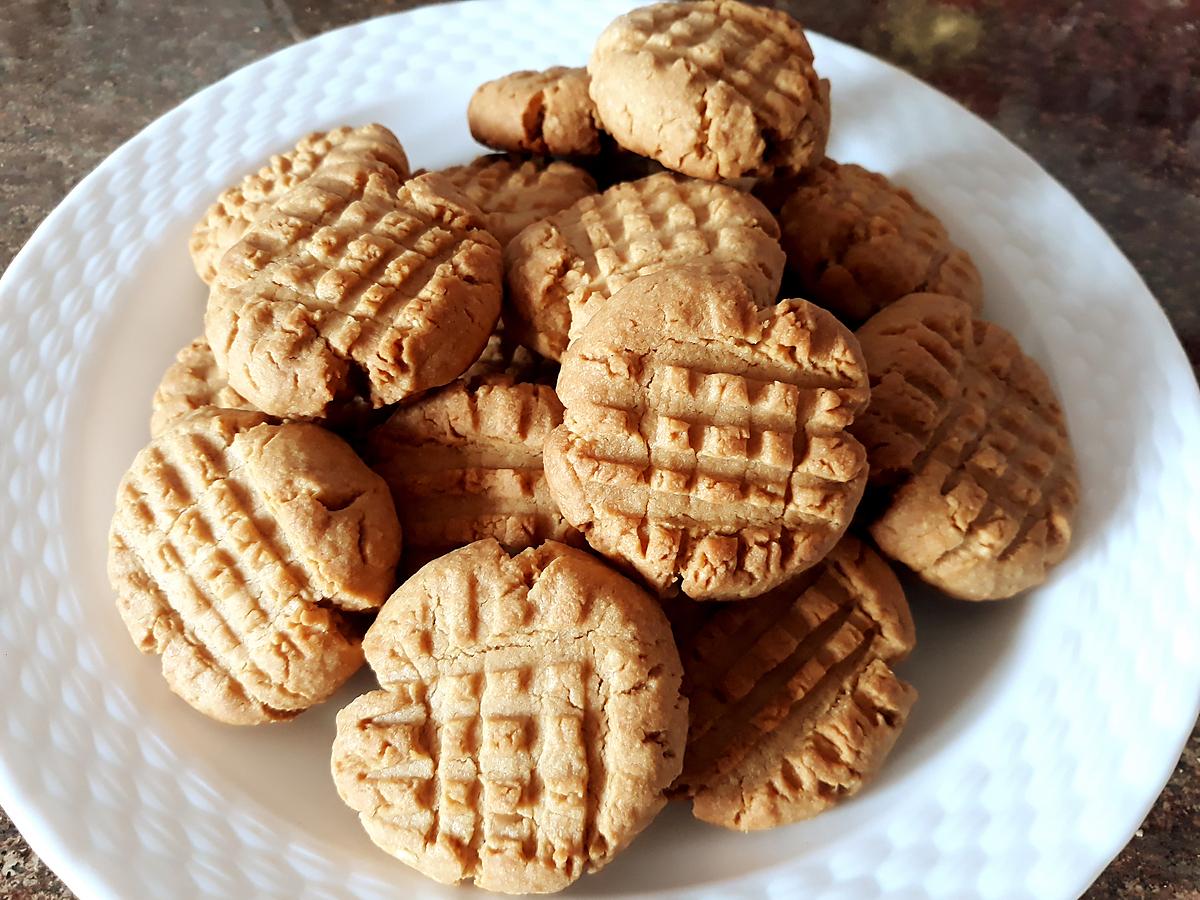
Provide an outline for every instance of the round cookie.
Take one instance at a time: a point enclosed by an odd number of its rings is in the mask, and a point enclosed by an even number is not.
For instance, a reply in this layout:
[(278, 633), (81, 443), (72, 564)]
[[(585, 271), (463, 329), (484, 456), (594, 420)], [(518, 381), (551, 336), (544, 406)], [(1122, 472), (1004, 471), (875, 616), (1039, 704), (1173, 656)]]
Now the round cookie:
[(152, 399), (151, 436), (155, 437), (178, 420), (202, 408), (216, 408), (254, 410), (253, 405), (229, 386), (226, 378), (217, 365), (207, 341), (201, 336), (179, 351), (173, 364), (167, 369)]
[(568, 156), (594, 155), (600, 151), (600, 132), (596, 122), (594, 105), (588, 93), (588, 76), (585, 69), (558, 66), (542, 71), (519, 70), (479, 86), (468, 104), (468, 122), (473, 137), (482, 144), (501, 151)]
[(482, 889), (512, 893), (557, 891), (607, 863), (639, 833), (665, 804), (665, 790), (679, 772), (686, 733), (686, 704), (679, 692), (681, 668), (668, 624), (654, 599), (586, 553), (552, 542), (510, 557), (496, 541), (485, 539), (430, 562), (395, 592), (364, 639), (365, 655), (384, 689), (362, 695), (339, 713), (331, 765), (337, 789), (377, 846), (443, 884), (469, 879)]
[(562, 517), (546, 485), (542, 465), (542, 445), (552, 429), (562, 422), (562, 408), (551, 386), (517, 382), (506, 376), (493, 376), (477, 381), (459, 380), (401, 408), (367, 436), (366, 461), (389, 485), (401, 520), (409, 569), (462, 545), (491, 536), (512, 552), (552, 540), (581, 542), (580, 536)]
[(263, 214), (223, 258), (207, 304), (206, 334), (219, 366), (227, 372), (230, 385), (260, 409), (280, 417), (320, 417), (345, 397), (365, 393), (377, 408), (454, 380), (478, 358), (498, 318), (502, 291), (501, 253), (478, 208), (436, 174), (425, 174), (400, 186), (395, 176), (362, 163), (322, 168)]
[(525, 158), (513, 155), (480, 156), (471, 164), (443, 169), (440, 174), (480, 208), (484, 214), (487, 228), (503, 247), (525, 227), (571, 205), (581, 198), (596, 193), (596, 184), (591, 175), (582, 169), (564, 161)]
[(977, 314), (982, 307), (982, 282), (969, 254), (952, 244), (942, 223), (907, 192), (878, 174), (858, 166), (826, 160), (808, 178), (790, 190), (779, 214), (789, 274), (797, 280), (797, 289), (852, 324), (858, 324), (896, 300), (916, 291), (950, 294), (967, 302)]
[(858, 332), (873, 386), (871, 405), (852, 430), (868, 449), (873, 482), (881, 486), (882, 513), (874, 516), (869, 529), (880, 549), (947, 593), (966, 600), (1004, 599), (1040, 583), (1067, 552), (1080, 490), (1066, 423), (1051, 384), (1036, 362), (1024, 355), (1013, 336), (996, 324), (973, 319), (971, 307), (954, 297), (918, 293), (897, 301), (873, 317)]
[(230, 724), (254, 724), (288, 719), (331, 695), (361, 664), (362, 654), (353, 626), (341, 613), (378, 608), (391, 588), (400, 550), (400, 529), (386, 485), (337, 437), (312, 424), (274, 424), (264, 415), (248, 411), (216, 410), (192, 414), (156, 437), (136, 458), (120, 484), (109, 540), (108, 573), (121, 615), (138, 649), (162, 656), (162, 672), (170, 688), (200, 712)]
[[(152, 400), (151, 437), (156, 436), (182, 418), (200, 409), (240, 409), (257, 411), (253, 405), (229, 386), (227, 379), (218, 367), (208, 342), (202, 336), (177, 353), (176, 361), (165, 372)], [(379, 422), (385, 413), (374, 409), (365, 398), (353, 396), (340, 400), (329, 408), (320, 424), (339, 435), (354, 442), (366, 430)], [(527, 350), (525, 355), (510, 353), (511, 361), (508, 365), (514, 370), (532, 356)], [(489, 358), (499, 365), (499, 355), (502, 351), (498, 349)], [(541, 372), (545, 367), (536, 367), (529, 363), (531, 371)], [(485, 360), (482, 356), (476, 365), (482, 365)]]
[(260, 214), (309, 176), (322, 164), (334, 165), (354, 160), (371, 160), (381, 167), (391, 169), (400, 180), (409, 178), (409, 165), (403, 149), (393, 134), (381, 125), (371, 124), (357, 128), (345, 126), (326, 132), (313, 133), (300, 140), (292, 151), (274, 156), (257, 172), (246, 176), (241, 183), (223, 192), (195, 227), (189, 241), (189, 247), (196, 271), (207, 285), (213, 283), (220, 258), (244, 233)]
[(616, 19), (599, 37), (589, 61), (590, 89), (602, 127), (625, 148), (655, 159), (670, 169), (708, 180), (799, 173), (814, 167), (823, 157), (830, 124), (828, 83), (820, 81), (813, 67), (813, 54), (800, 24), (782, 11), (752, 6), (733, 0), (703, 0), (699, 2), (662, 3), (637, 9)]
[(863, 493), (867, 477), (865, 452), (845, 430), (868, 401), (866, 366), (854, 336), (829, 313), (800, 299), (761, 310), (739, 278), (717, 271), (678, 267), (643, 277), (624, 288), (591, 321), (565, 355), (557, 389), (565, 408), (564, 424), (554, 430), (544, 448), (544, 465), (551, 490), (565, 518), (582, 531), (592, 548), (632, 568), (665, 597), (679, 587), (692, 598), (731, 600), (757, 596), (821, 560), (842, 535)]
[(754, 197), (730, 187), (663, 173), (617, 185), (600, 194), (588, 197), (524, 230), (505, 249), (508, 321), (518, 339), (544, 356), (559, 360), (568, 345), (609, 297), (635, 278), (672, 265), (712, 262), (742, 277), (760, 306), (775, 302), (786, 261), (778, 242), (779, 227), (767, 209)]
[(798, 579), (748, 604), (703, 604), (680, 600), (670, 612), (684, 667), (684, 690), (689, 699), (689, 732), (683, 772), (674, 786), (691, 797), (694, 815), (703, 821), (742, 831), (764, 830), (815, 816), (858, 791), (878, 771), (903, 728), (917, 692), (897, 677), (890, 667), (908, 655), (915, 643), (913, 621), (901, 586), (883, 559), (858, 540), (848, 535), (823, 560)]

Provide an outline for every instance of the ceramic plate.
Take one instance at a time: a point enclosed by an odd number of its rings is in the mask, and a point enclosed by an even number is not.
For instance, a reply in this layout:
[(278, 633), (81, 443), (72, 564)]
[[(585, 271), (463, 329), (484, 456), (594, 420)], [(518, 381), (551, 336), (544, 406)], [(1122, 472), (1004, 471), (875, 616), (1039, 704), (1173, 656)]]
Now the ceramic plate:
[[(105, 579), (105, 539), (116, 483), (147, 435), (150, 394), (176, 350), (200, 332), (205, 290), (190, 267), (185, 238), (216, 193), (310, 130), (377, 119), (398, 133), (414, 165), (434, 168), (473, 157), (464, 111), (473, 87), (512, 69), (583, 62), (597, 33), (629, 2), (497, 1), (432, 7), (362, 23), (282, 51), (205, 90), (147, 128), (98, 167), (49, 215), (0, 282), (0, 578), (0, 802), (45, 861), (81, 896), (427, 897), (449, 893), (375, 849), (336, 795), (327, 767), (336, 710), (368, 682), (363, 675), (333, 700), (284, 726), (246, 730), (216, 726), (167, 692), (155, 659), (134, 652)], [(1200, 692), (1200, 468), (1200, 400), (1185, 356), (1144, 283), (1102, 230), (1056, 182), (999, 134), (936, 91), (857, 50), (814, 35), (818, 69), (834, 84), (833, 156), (881, 170), (915, 191), (976, 258), (987, 288), (986, 314), (1014, 331), (1061, 392), (1079, 456), (1084, 499), (1072, 553), (1043, 587), (1013, 602), (972, 607), (913, 592), (920, 646), (901, 672), (921, 690), (912, 720), (880, 778), (854, 800), (815, 820), (747, 838), (694, 822), (684, 807), (670, 808), (611, 867), (572, 888), (575, 895), (668, 894), (840, 897), (1074, 897), (1129, 839), (1165, 782), (1196, 717)]]

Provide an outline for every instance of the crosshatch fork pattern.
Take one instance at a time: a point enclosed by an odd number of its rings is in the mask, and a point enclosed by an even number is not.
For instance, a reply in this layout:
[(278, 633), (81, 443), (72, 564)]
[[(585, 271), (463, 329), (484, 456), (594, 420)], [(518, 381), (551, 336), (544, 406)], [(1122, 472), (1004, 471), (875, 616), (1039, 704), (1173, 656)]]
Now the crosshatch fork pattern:
[(363, 695), (339, 713), (332, 769), (341, 795), (380, 846), (432, 877), (451, 883), (467, 877), (487, 889), (544, 891), (565, 887), (588, 869), (597, 870), (641, 830), (665, 802), (664, 791), (679, 770), (685, 736), (685, 707), (678, 694), (681, 672), (667, 622), (651, 597), (582, 552), (551, 542), (511, 557), (494, 541), (479, 541), (430, 563), (396, 592), (363, 642), (367, 657), (385, 690)]
[[(884, 550), (951, 592), (982, 596), (1011, 593), (1040, 581), (1040, 574), (1066, 555), (1080, 491), (1074, 456), (1063, 416), (1048, 380), (1004, 328), (973, 319), (967, 306), (947, 296), (913, 295), (883, 313), (859, 332), (870, 362), (876, 400), (858, 426), (882, 481), (895, 481), (899, 489), (871, 531)], [(921, 518), (935, 538), (926, 546), (908, 539)]]
[[(783, 19), (784, 13), (772, 10), (755, 10), (748, 15), (733, 5), (721, 10), (696, 11), (684, 5), (662, 3), (630, 15), (645, 41), (645, 48), (659, 57), (667, 67), (683, 56), (713, 80), (725, 81), (735, 86), (753, 110), (762, 116), (766, 127), (779, 131), (786, 121), (795, 115), (795, 109), (806, 109), (817, 92), (816, 79), (807, 80), (798, 76), (792, 63), (796, 55), (812, 60), (811, 51), (803, 37), (771, 26), (772, 19)], [(725, 65), (725, 55), (736, 53), (737, 66)], [(749, 43), (754, 49), (749, 54), (743, 50)]]
[[(352, 862), (297, 823), (264, 806), (138, 704), (137, 690), (115, 678), (99, 639), (71, 528), (78, 499), (61, 494), (78, 459), (78, 434), (91, 395), (78, 386), (96, 376), (106, 335), (121, 322), (166, 223), (186, 230), (221, 189), (310, 129), (340, 123), (369, 98), (396, 98), (397, 109), (419, 96), (456, 61), (464, 99), (478, 82), (530, 65), (552, 65), (559, 50), (579, 59), (622, 4), (575, 4), (569, 16), (542, 0), (487, 0), (373, 20), (270, 57), (193, 98), (116, 152), (54, 212), (3, 276), (0, 358), (7, 361), (0, 416), (11, 439), (0, 461), (8, 501), (0, 508), (0, 527), (9, 538), (0, 566), (12, 595), (0, 608), (1, 670), (8, 685), (0, 784), (3, 803), (39, 855), (81, 895), (150, 896), (170, 882), (181, 896), (256, 894), (265, 897), (393, 897), (399, 884), (394, 863), (365, 843)], [(824, 72), (833, 76), (842, 97), (881, 86), (905, 114), (884, 150), (860, 161), (893, 172), (936, 157), (944, 207), (962, 217), (964, 234), (995, 249), (979, 258), (991, 288), (999, 265), (1024, 274), (1009, 319), (1040, 339), (1035, 355), (1051, 365), (1089, 474), (1139, 446), (1119, 526), (1101, 536), (1091, 529), (1076, 567), (1031, 610), (1029, 653), (1055, 662), (1053, 673), (1026, 667), (977, 721), (978, 740), (938, 763), (938, 779), (897, 795), (884, 814), (856, 823), (856, 836), (745, 876), (737, 885), (749, 891), (878, 897), (905, 891), (957, 898), (978, 891), (981, 872), (998, 893), (1035, 889), (1043, 896), (1076, 896), (1137, 823), (1116, 811), (1147, 805), (1183, 740), (1182, 710), (1195, 704), (1194, 601), (1194, 582), (1146, 592), (1135, 606), (1125, 588), (1175, 571), (1195, 540), (1195, 474), (1177, 462), (1194, 457), (1199, 438), (1194, 381), (1169, 327), (1136, 274), (1074, 200), (1009, 143), (925, 86), (845, 45), (811, 36)], [(1096, 395), (1097, 373), (1141, 388), (1138, 416), (1120, 421)], [(1113, 703), (1083, 724), (1079, 706), (1099, 686), (1149, 703)], [(1004, 239), (1014, 231), (1037, 235), (1047, 222), (1065, 223), (1044, 245)], [(415, 876), (402, 885), (414, 897), (443, 897), (446, 891)], [(842, 113), (839, 134), (863, 140), (864, 121)], [(669, 844), (644, 870), (652, 873), (678, 858)], [(727, 897), (731, 883), (695, 886), (702, 897)], [(49, 703), (57, 709), (54, 724), (38, 718)], [(457, 159), (473, 153), (464, 136)], [(944, 159), (947, 142), (961, 155)], [(1128, 559), (1132, 544), (1147, 552)]]
[(474, 381), (460, 380), (399, 410), (369, 433), (364, 454), (370, 466), (384, 478), (392, 492), (403, 527), (406, 559), (418, 564), (444, 552), (485, 537), (494, 537), (510, 550), (520, 550), (547, 540), (578, 540), (578, 534), (564, 521), (545, 483), (541, 449), (549, 432), (562, 421), (562, 407), (550, 386), (513, 381), (510, 377), (492, 375)]
[[(670, 592), (679, 576), (690, 596), (738, 596), (751, 579), (770, 586), (818, 560), (844, 531), (865, 484), (865, 452), (845, 431), (865, 400), (865, 369), (847, 332), (826, 313), (799, 302), (758, 313), (736, 278), (711, 279), (689, 269), (655, 275), (610, 311), (603, 328), (594, 328), (570, 351), (558, 385), (566, 409), (564, 424), (547, 443), (547, 466), (553, 488), (566, 517), (584, 530), (592, 546), (633, 566), (662, 593)], [(627, 333), (624, 316), (635, 322), (656, 291), (671, 296), (658, 321)], [(692, 306), (710, 311), (714, 321), (690, 321)], [(710, 286), (694, 297), (685, 297), (699, 282)]]
[(801, 578), (748, 604), (700, 604), (680, 600), (668, 608), (683, 661), (690, 720), (685, 768), (675, 786), (694, 797), (696, 816), (731, 827), (756, 828), (815, 815), (858, 790), (872, 775), (902, 730), (916, 691), (896, 678), (889, 665), (905, 657), (913, 646), (913, 624), (902, 589), (882, 559), (849, 535), (821, 562)]
[[(391, 169), (365, 164), (321, 169), (284, 198), (225, 255), (210, 300), (206, 330), (217, 359), (229, 369), (231, 384), (261, 407), (277, 414), (315, 414), (322, 409), (270, 408), (255, 381), (257, 367), (278, 368), (277, 362), (254, 349), (254, 339), (264, 331), (295, 333), (297, 358), (325, 357), (343, 382), (347, 382), (346, 362), (352, 360), (367, 374), (372, 396), (378, 403), (398, 401), (420, 387), (445, 381), (465, 370), (491, 331), (499, 311), (499, 246), (485, 230), (479, 214), (457, 204), (451, 186), (436, 175), (424, 175), (401, 186)], [(417, 372), (409, 348), (456, 330), (456, 341), (435, 355), (429, 349), (417, 355), (423, 370)], [(442, 184), (451, 190), (451, 197), (438, 193)]]
[(776, 221), (758, 200), (728, 186), (681, 179), (667, 172), (612, 187), (601, 194), (590, 196), (532, 226), (510, 242), (505, 251), (510, 300), (525, 332), (523, 339), (557, 359), (607, 299), (636, 278), (668, 266), (709, 260), (740, 276), (762, 306), (775, 301), (785, 262)]
[(421, 681), (400, 681), (355, 702), (365, 759), (381, 761), (364, 773), (362, 787), (377, 813), (362, 816), (368, 830), (388, 832), (388, 844), (408, 851), (414, 859), (434, 849), (460, 861), (463, 874), (479, 870), (487, 858), (511, 857), (578, 875), (595, 823), (589, 785), (604, 780), (603, 757), (587, 743), (601, 730), (595, 713), (600, 706), (588, 661), (548, 659), (544, 652), (530, 651), (520, 663), (510, 659), (504, 667), (446, 675), (431, 690)]

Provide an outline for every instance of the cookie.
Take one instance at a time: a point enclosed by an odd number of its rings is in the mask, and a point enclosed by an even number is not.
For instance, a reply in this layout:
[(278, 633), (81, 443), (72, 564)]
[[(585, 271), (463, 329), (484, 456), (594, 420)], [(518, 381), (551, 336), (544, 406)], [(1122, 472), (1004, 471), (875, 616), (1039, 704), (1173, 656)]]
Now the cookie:
[(468, 121), (472, 136), (482, 144), (501, 151), (568, 156), (594, 155), (600, 151), (600, 132), (596, 122), (594, 105), (588, 93), (588, 77), (585, 69), (558, 66), (542, 71), (517, 71), (477, 87), (468, 105)]
[(733, 600), (757, 596), (821, 560), (841, 537), (863, 493), (867, 476), (865, 452), (845, 430), (868, 401), (866, 366), (854, 336), (829, 313), (800, 299), (761, 310), (740, 278), (717, 271), (690, 267), (664, 270), (631, 282), (597, 313), (564, 357), (557, 390), (565, 408), (564, 424), (553, 431), (544, 448), (545, 476), (565, 518), (583, 532), (591, 547), (635, 570), (657, 591), (668, 596), (679, 586), (692, 598)]
[(363, 163), (322, 168), (265, 212), (223, 258), (207, 304), (206, 334), (219, 366), (227, 372), (230, 385), (261, 410), (280, 417), (320, 417), (346, 395), (365, 394), (375, 407), (392, 404), (455, 379), (478, 358), (498, 317), (502, 290), (501, 253), (478, 208), (436, 174), (427, 174), (400, 185), (396, 177)]
[(171, 689), (199, 711), (224, 723), (253, 724), (285, 720), (326, 699), (361, 665), (362, 653), (353, 625), (342, 613), (378, 608), (390, 592), (400, 551), (400, 529), (386, 485), (337, 437), (311, 424), (273, 424), (265, 415), (247, 411), (199, 411), (159, 434), (136, 458), (120, 483), (109, 541), (108, 572), (122, 618), (140, 650), (162, 656), (162, 672)]
[(681, 178), (665, 173), (615, 186), (601, 194), (588, 197), (524, 230), (505, 247), (508, 311), (505, 316), (518, 339), (547, 358), (560, 359), (567, 346), (614, 293), (635, 278), (668, 266), (706, 261), (717, 263), (742, 277), (758, 303), (765, 305), (775, 302), (786, 260), (778, 243), (779, 227), (765, 207), (751, 196), (728, 186)]
[[(202, 336), (177, 353), (176, 361), (164, 374), (152, 400), (151, 435), (156, 436), (182, 418), (200, 409), (240, 409), (256, 411), (253, 405), (228, 385), (228, 380), (218, 367), (208, 342)], [(380, 423), (386, 412), (374, 409), (363, 397), (351, 396), (337, 402), (330, 407), (321, 421), (322, 425), (340, 436), (354, 441), (370, 428)], [(527, 351), (524, 355), (512, 352), (508, 368), (516, 372), (534, 356)], [(530, 362), (528, 371), (540, 375), (548, 368), (543, 364)], [(498, 367), (501, 350), (496, 350), (492, 358)]]
[(589, 61), (590, 89), (602, 127), (623, 147), (656, 160), (671, 170), (708, 180), (805, 172), (823, 159), (830, 123), (828, 84), (821, 81), (813, 68), (813, 54), (801, 26), (786, 13), (730, 0), (704, 0), (700, 2), (662, 3), (637, 9), (616, 19), (599, 37)]
[(855, 325), (902, 297), (915, 292), (944, 293), (963, 299), (977, 312), (983, 307), (981, 278), (968, 253), (952, 243), (942, 223), (916, 201), (908, 191), (859, 166), (827, 161), (788, 193), (779, 215), (789, 272), (801, 293)]
[(389, 168), (401, 181), (409, 177), (409, 165), (403, 149), (393, 134), (382, 125), (373, 124), (357, 128), (342, 127), (326, 132), (316, 132), (302, 139), (291, 152), (273, 156), (262, 169), (245, 177), (240, 184), (223, 192), (195, 227), (190, 238), (189, 247), (195, 269), (207, 285), (213, 282), (219, 260), (262, 213), (313, 173), (323, 162), (333, 165), (351, 161), (369, 160), (381, 167)]
[(675, 786), (691, 798), (694, 815), (703, 821), (742, 831), (764, 830), (815, 816), (858, 791), (878, 771), (903, 728), (917, 693), (890, 668), (909, 654), (915, 643), (913, 621), (901, 586), (884, 560), (857, 539), (846, 535), (827, 557), (798, 579), (748, 604), (699, 604), (683, 600), (671, 611), (684, 669), (684, 690), (689, 699), (689, 730), (683, 770)]
[(596, 183), (586, 171), (570, 163), (542, 158), (531, 159), (512, 155), (479, 156), (472, 164), (442, 169), (441, 174), (484, 212), (487, 228), (503, 247), (527, 226), (569, 206), (581, 198), (596, 193)]
[(868, 321), (858, 332), (874, 388), (870, 408), (852, 428), (869, 452), (873, 480), (885, 494), (882, 512), (871, 519), (870, 532), (883, 552), (914, 570), (920, 577), (953, 596), (970, 600), (1001, 599), (1039, 584), (1067, 552), (1080, 489), (1066, 423), (1051, 383), (1035, 361), (1024, 355), (1013, 336), (996, 324), (973, 319), (970, 306), (953, 297), (918, 293), (895, 302)]
[(166, 371), (153, 397), (150, 430), (152, 436), (156, 436), (180, 419), (202, 408), (216, 408), (254, 410), (253, 405), (229, 386), (228, 381), (217, 365), (207, 341), (201, 336), (179, 351), (174, 362)]
[(517, 382), (506, 376), (491, 376), (481, 380), (459, 380), (401, 408), (367, 436), (366, 461), (389, 485), (403, 526), (409, 568), (475, 540), (494, 537), (509, 551), (518, 551), (550, 539), (580, 541), (579, 535), (562, 517), (546, 486), (542, 466), (542, 445), (552, 429), (562, 422), (562, 408), (551, 386)]
[(665, 790), (679, 772), (686, 730), (686, 704), (679, 692), (681, 668), (670, 630), (659, 606), (639, 588), (583, 552), (552, 542), (511, 557), (496, 541), (479, 541), (429, 563), (392, 595), (364, 640), (365, 655), (384, 689), (361, 695), (338, 714), (331, 764), (338, 792), (379, 847), (441, 883), (471, 880), (482, 889), (512, 893), (556, 891), (605, 864), (628, 844), (665, 805)]

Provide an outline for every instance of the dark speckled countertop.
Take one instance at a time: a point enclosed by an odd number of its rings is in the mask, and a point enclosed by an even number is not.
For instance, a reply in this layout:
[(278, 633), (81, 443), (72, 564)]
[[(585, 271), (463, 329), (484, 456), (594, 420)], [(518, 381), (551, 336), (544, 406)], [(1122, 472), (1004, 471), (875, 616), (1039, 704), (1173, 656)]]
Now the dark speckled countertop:
[[(890, 60), (951, 95), (997, 127), (1059, 179), (1106, 228), (1148, 282), (1180, 336), (1195, 369), (1200, 362), (1200, 4), (1195, 0), (1123, 0), (1119, 2), (1048, 0), (858, 0), (779, 2), (810, 27)], [(127, 138), (202, 87), (276, 49), (363, 18), (422, 5), (414, 2), (266, 0), (3, 0), (0, 7), (0, 264), (6, 266), (39, 222), (81, 178)], [(1200, 734), (1196, 731), (1170, 782), (1134, 838), (1087, 893), (1088, 898), (1168, 897), (1200, 899)], [(0, 814), (0, 898), (60, 898), (71, 893), (38, 860), (6, 817)]]

